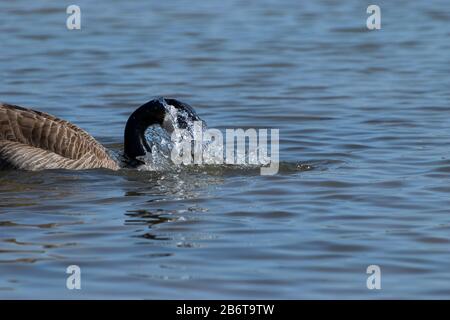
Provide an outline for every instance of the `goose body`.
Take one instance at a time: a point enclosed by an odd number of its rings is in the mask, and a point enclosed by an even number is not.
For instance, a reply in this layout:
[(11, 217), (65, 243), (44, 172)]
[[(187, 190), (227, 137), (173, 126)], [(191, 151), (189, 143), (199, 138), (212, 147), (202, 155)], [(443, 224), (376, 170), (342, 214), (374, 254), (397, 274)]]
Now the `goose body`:
[[(0, 104), (0, 170), (5, 168), (26, 170), (67, 169), (76, 170), (102, 168), (117, 170), (124, 166), (137, 166), (143, 163), (138, 158), (151, 150), (145, 138), (145, 131), (150, 125), (158, 124), (170, 131), (176, 126), (181, 127), (186, 127), (189, 121), (199, 120), (194, 110), (188, 105), (173, 99), (160, 98), (148, 102), (137, 109), (129, 118), (125, 130), (124, 158), (125, 164), (113, 159), (106, 148), (85, 131), (70, 122), (60, 119), (46, 113), (9, 104)], [(173, 106), (179, 113), (175, 119), (168, 118), (167, 105)]]

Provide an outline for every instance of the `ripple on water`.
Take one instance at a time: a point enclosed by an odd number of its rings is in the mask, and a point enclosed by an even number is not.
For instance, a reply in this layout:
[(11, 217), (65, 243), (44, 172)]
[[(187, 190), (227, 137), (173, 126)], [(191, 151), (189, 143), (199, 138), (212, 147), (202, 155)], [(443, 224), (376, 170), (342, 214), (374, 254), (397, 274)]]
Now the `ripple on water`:
[[(50, 171), (38, 172), (0, 171), (0, 298), (173, 298), (178, 299), (225, 298), (374, 298), (449, 298), (448, 248), (450, 223), (448, 130), (449, 126), (448, 14), (439, 1), (394, 3), (383, 3), (382, 30), (369, 32), (365, 27), (366, 10), (354, 1), (338, 2), (259, 1), (255, 2), (225, 1), (116, 2), (112, 5), (84, 0), (77, 1), (82, 9), (82, 30), (68, 32), (65, 26), (66, 9), (51, 2), (21, 1), (21, 5), (7, 0), (0, 3), (0, 43), (1, 101), (37, 108), (74, 122), (116, 152), (123, 148), (123, 129), (130, 112), (155, 96), (168, 95), (190, 103), (211, 128), (274, 128), (280, 130), (280, 169), (276, 176), (260, 176), (260, 167), (232, 166), (201, 166), (156, 172), (131, 170)], [(73, 263), (82, 267), (83, 289), (81, 293), (65, 289), (65, 268)], [(382, 271), (382, 291), (366, 290), (367, 265), (378, 264)]]

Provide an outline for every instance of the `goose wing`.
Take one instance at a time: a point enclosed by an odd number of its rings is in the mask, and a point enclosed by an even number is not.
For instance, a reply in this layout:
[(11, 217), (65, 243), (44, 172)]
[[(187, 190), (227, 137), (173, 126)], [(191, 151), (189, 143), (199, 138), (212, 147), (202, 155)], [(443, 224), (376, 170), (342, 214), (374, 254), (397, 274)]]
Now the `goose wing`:
[(0, 104), (0, 167), (9, 167), (29, 170), (52, 169), (60, 168), (65, 169), (79, 169), (106, 168), (115, 170), (120, 169), (118, 165), (110, 156), (105, 148), (86, 132), (73, 124), (45, 113), (8, 104)]

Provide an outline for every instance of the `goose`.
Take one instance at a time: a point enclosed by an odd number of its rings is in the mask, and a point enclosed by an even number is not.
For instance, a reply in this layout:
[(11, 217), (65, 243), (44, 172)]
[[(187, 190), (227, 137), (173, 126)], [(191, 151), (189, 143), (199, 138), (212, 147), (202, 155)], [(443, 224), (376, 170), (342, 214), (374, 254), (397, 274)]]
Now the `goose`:
[[(0, 169), (38, 170), (53, 169), (61, 169), (80, 170), (100, 168), (118, 170), (124, 167), (138, 167), (145, 163), (139, 158), (152, 151), (145, 137), (145, 132), (149, 126), (159, 125), (169, 133), (173, 132), (175, 127), (186, 129), (194, 121), (202, 121), (191, 106), (175, 99), (161, 97), (152, 100), (137, 108), (130, 116), (126, 124), (124, 132), (124, 147), (122, 160), (116, 160), (107, 149), (88, 133), (72, 123), (42, 112), (0, 102)], [(169, 111), (170, 105), (175, 113)]]

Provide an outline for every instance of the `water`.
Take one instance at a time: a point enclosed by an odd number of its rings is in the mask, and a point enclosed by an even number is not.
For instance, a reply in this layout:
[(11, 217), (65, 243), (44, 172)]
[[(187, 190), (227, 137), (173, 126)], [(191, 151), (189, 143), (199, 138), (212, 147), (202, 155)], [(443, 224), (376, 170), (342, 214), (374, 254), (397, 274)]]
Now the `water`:
[[(276, 176), (260, 176), (256, 169), (218, 167), (177, 172), (93, 171), (0, 172), (0, 298), (183, 298), (450, 298), (450, 146), (450, 90), (450, 14), (447, 1), (377, 1), (382, 11), (382, 30), (369, 32), (365, 27), (369, 1), (319, 1), (300, 3), (296, 1), (172, 1), (154, 3), (146, 1), (75, 1), (82, 9), (82, 30), (69, 32), (65, 27), (67, 2), (25, 0), (0, 3), (0, 101), (37, 108), (78, 124), (111, 149), (121, 149), (124, 124), (132, 110), (157, 95), (171, 96), (190, 103), (211, 128), (280, 128), (281, 169)], [(82, 290), (66, 290), (66, 267), (74, 263), (82, 268)], [(382, 290), (366, 289), (366, 267), (379, 264), (382, 274)]]

